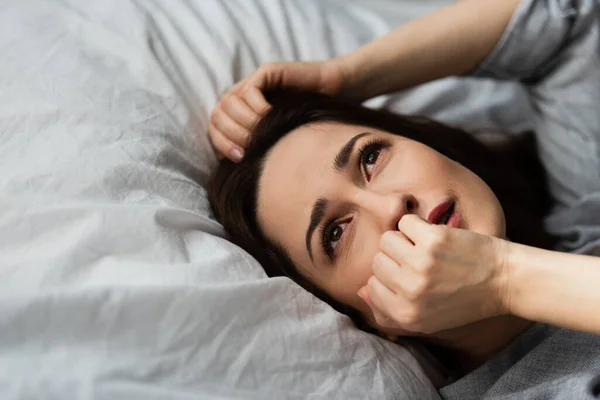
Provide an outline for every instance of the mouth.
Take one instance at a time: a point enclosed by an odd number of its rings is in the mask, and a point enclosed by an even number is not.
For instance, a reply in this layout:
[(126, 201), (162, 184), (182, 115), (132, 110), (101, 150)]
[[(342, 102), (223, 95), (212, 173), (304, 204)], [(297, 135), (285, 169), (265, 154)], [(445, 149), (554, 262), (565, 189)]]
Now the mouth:
[(448, 201), (438, 205), (432, 210), (427, 218), (429, 222), (438, 225), (445, 225), (457, 228), (459, 224), (460, 219), (455, 207), (456, 203), (453, 201)]

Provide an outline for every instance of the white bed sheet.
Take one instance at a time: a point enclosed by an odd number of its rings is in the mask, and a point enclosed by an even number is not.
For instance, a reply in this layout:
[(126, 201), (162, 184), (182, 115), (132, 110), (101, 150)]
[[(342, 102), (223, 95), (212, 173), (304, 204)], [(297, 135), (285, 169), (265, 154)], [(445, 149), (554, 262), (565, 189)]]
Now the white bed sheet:
[[(0, 398), (5, 399), (54, 399), (320, 398), (435, 399), (438, 395), (411, 354), (403, 348), (358, 331), (344, 318), (285, 278), (267, 279), (258, 264), (243, 251), (225, 240), (221, 226), (210, 218), (202, 184), (215, 160), (205, 134), (209, 114), (217, 99), (233, 82), (266, 61), (286, 59), (324, 59), (348, 51), (388, 31), (392, 27), (449, 1), (196, 0), (167, 0), (42, 1), (0, 1)], [(466, 122), (474, 129), (501, 127), (518, 131), (526, 126), (527, 105), (515, 87), (487, 82), (444, 80), (403, 94), (374, 100), (371, 105), (385, 105), (404, 112), (423, 112), (453, 123)]]

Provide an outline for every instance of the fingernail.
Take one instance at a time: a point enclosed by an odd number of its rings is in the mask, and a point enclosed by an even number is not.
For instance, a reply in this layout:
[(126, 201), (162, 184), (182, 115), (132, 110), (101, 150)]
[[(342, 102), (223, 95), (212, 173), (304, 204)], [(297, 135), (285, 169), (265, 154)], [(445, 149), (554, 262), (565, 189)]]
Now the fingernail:
[(364, 302), (364, 295), (362, 293), (363, 289), (361, 287), (357, 293), (357, 294)]
[(363, 286), (357, 293), (357, 294), (364, 302), (368, 304), (367, 295), (365, 294), (365, 290)]
[(244, 154), (242, 150), (238, 148), (234, 148), (229, 152), (230, 156), (233, 161), (238, 162), (243, 158)]

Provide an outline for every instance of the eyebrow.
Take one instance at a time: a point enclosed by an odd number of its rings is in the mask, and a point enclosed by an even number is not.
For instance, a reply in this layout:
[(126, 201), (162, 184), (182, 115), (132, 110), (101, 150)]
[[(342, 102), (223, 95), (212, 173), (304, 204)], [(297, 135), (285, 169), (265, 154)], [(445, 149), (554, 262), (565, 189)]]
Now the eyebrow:
[(328, 200), (324, 198), (319, 198), (313, 205), (311, 213), (309, 226), (306, 233), (306, 247), (310, 258), (312, 262), (313, 258), (311, 244), (311, 239), (315, 229), (319, 225), (325, 214), (326, 209), (328, 204)]
[[(306, 246), (311, 262), (313, 258), (311, 245), (311, 241), (314, 231), (321, 222), (324, 217), (329, 201), (324, 198), (319, 198), (313, 205), (311, 213), (309, 225), (306, 234)], [(357, 141), (363, 137), (364, 137), (372, 134), (369, 132), (364, 132), (354, 136), (339, 150), (334, 159), (334, 171), (341, 172), (347, 168), (353, 149)]]
[(354, 147), (357, 141), (363, 137), (367, 136), (372, 134), (369, 132), (364, 132), (356, 135), (347, 142), (340, 150), (336, 155), (334, 161), (334, 169), (338, 172), (342, 172), (347, 166)]

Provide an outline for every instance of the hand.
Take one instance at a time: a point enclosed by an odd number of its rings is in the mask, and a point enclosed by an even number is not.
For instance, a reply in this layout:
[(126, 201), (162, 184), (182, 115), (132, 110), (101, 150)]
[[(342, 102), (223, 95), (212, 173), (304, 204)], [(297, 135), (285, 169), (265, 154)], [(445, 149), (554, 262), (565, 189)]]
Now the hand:
[(261, 114), (270, 108), (262, 93), (264, 89), (280, 87), (291, 87), (309, 91), (316, 91), (330, 95), (337, 95), (341, 90), (346, 79), (342, 64), (334, 59), (326, 62), (295, 62), (267, 63), (236, 84), (225, 94), (212, 112), (208, 133), (212, 143), (218, 153), (236, 162), (240, 161), (247, 143), (251, 129)]
[(383, 327), (398, 328), (411, 332), (432, 333), (468, 324), (472, 322), (507, 313), (505, 257), (510, 243), (501, 239), (441, 225), (434, 225), (414, 215), (405, 215), (398, 223), (399, 232), (390, 231), (383, 234), (380, 243), (381, 251), (374, 256), (373, 275), (365, 286), (357, 292), (370, 307), (378, 324)]

